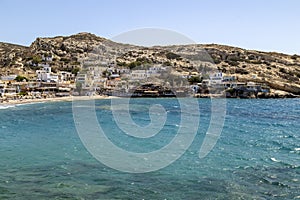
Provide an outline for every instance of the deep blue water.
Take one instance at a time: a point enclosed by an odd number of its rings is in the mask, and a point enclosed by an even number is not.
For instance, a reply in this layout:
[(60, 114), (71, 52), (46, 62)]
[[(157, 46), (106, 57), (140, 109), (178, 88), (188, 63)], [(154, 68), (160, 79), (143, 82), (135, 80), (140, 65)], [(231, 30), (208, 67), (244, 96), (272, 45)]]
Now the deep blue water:
[[(209, 99), (199, 99), (200, 115), (200, 127), (192, 144), (183, 156), (167, 167), (157, 171), (137, 174), (121, 172), (110, 168), (98, 161), (88, 152), (77, 134), (72, 113), (72, 102), (65, 102), (32, 104), (0, 109), (0, 199), (300, 199), (300, 99), (260, 100), (249, 100), (227, 99), (227, 112), (222, 134), (213, 150), (203, 160), (198, 157), (199, 150), (210, 121), (210, 109), (211, 103)], [(124, 134), (116, 125), (110, 107), (110, 100), (96, 100), (96, 111), (99, 123), (110, 140), (119, 147), (134, 152), (150, 152), (161, 148), (171, 142), (179, 127), (181, 114), (179, 105), (176, 99), (133, 99), (130, 113), (134, 121), (141, 126), (146, 126), (149, 122), (148, 107), (152, 104), (160, 104), (168, 111), (166, 123), (161, 132), (152, 138), (144, 139), (138, 139)]]

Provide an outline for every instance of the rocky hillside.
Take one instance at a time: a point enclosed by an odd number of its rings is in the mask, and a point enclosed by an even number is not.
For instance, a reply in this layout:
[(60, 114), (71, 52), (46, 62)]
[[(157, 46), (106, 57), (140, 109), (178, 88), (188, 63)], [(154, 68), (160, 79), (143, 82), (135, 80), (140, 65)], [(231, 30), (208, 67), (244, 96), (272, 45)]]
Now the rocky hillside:
[(161, 47), (157, 46), (149, 48), (117, 43), (97, 36), (89, 33), (80, 33), (75, 35), (64, 37), (60, 36), (52, 38), (38, 38), (28, 47), (4, 43), (0, 43), (0, 75), (17, 73), (29, 77), (33, 77), (39, 63), (43, 63), (43, 59), (51, 56), (50, 64), (54, 70), (64, 70), (71, 71), (75, 73), (83, 66), (86, 61), (91, 60), (108, 63), (131, 68), (141, 65), (152, 64), (162, 64), (172, 66), (172, 73), (179, 74), (182, 72), (201, 72), (204, 74), (217, 69), (227, 74), (233, 74), (237, 76), (239, 81), (249, 81), (268, 84), (272, 89), (300, 95), (300, 56), (296, 55), (289, 55), (272, 52), (265, 52), (241, 49), (241, 48), (213, 44), (207, 45), (182, 45)]
[[(264, 52), (251, 50), (247, 50), (235, 47), (212, 44), (209, 45), (198, 45), (178, 46), (177, 49), (173, 47), (167, 47), (168, 50), (191, 59), (199, 57), (210, 62), (212, 61), (217, 67), (220, 70), (227, 74), (233, 74), (237, 75), (239, 81), (248, 81), (260, 83), (264, 83), (272, 88), (272, 89), (284, 91), (295, 94), (300, 94), (300, 55), (289, 55), (273, 52)], [(194, 49), (197, 52), (192, 58), (190, 52)], [(207, 59), (205, 53), (203, 53), (203, 49), (212, 57)]]
[(23, 68), (24, 64), (24, 58), (25, 58), (30, 55), (29, 54), (30, 48), (18, 45), (5, 43), (0, 42), (0, 72), (3, 72), (0, 74), (7, 73), (13, 73), (15, 70)]

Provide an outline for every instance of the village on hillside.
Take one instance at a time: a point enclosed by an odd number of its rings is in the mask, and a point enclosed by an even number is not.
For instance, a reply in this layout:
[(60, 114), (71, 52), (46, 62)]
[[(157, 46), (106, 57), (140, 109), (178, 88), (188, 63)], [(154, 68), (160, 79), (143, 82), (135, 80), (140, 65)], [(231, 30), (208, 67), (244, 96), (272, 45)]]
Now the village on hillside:
[(90, 64), (88, 60), (81, 63), (81, 71), (53, 71), (51, 66), (52, 56), (42, 56), (42, 62), (37, 64), (31, 62), (27, 63), (37, 68), (37, 69), (30, 79), (26, 77), (15, 74), (8, 74), (0, 77), (0, 101), (5, 102), (11, 100), (34, 99), (41, 99), (57, 97), (76, 96), (91, 96), (98, 95), (128, 97), (209, 97), (217, 95), (232, 98), (262, 98), (267, 97), (271, 89), (267, 86), (252, 82), (239, 82), (237, 75), (225, 74), (218, 70), (204, 75), (200, 72), (183, 71), (174, 73), (169, 67), (162, 64), (156, 64), (144, 66), (138, 66), (132, 69), (123, 66), (119, 66), (112, 62), (101, 62)]

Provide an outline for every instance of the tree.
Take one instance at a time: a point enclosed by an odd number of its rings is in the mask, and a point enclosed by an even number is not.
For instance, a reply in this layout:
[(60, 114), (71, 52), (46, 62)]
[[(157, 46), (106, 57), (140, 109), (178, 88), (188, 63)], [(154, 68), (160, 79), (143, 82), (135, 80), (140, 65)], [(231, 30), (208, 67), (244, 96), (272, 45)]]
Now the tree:
[(137, 67), (142, 65), (142, 63), (138, 61), (134, 61), (136, 62), (132, 62), (128, 64), (128, 67), (131, 69), (133, 69)]
[(188, 80), (191, 84), (196, 83), (201, 83), (202, 81), (202, 77), (197, 76), (193, 76), (188, 79)]
[(136, 67), (136, 63), (135, 62), (131, 62), (128, 66), (131, 70), (132, 69)]
[(162, 64), (165, 66), (171, 66), (172, 65), (171, 62), (167, 61), (166, 61)]
[(20, 97), (21, 96), (25, 96), (29, 94), (25, 91), (23, 91), (19, 92)]
[(40, 63), (41, 61), (42, 63), (42, 58), (40, 56), (36, 55), (37, 56), (33, 56), (32, 61), (32, 63), (36, 65)]
[(295, 54), (291, 56), (291, 59), (295, 60), (299, 57), (297, 56), (299, 55)]
[(80, 70), (80, 68), (79, 67), (75, 67), (74, 70), (73, 68), (71, 73), (77, 75), (77, 74)]
[(78, 82), (76, 82), (76, 91), (80, 94), (82, 90), (82, 83)]
[(177, 54), (170, 52), (169, 51), (166, 55), (167, 58), (170, 59), (179, 59), (181, 56)]
[(27, 83), (28, 80), (29, 79), (23, 76), (18, 75), (15, 79), (17, 82), (21, 82), (25, 80)]

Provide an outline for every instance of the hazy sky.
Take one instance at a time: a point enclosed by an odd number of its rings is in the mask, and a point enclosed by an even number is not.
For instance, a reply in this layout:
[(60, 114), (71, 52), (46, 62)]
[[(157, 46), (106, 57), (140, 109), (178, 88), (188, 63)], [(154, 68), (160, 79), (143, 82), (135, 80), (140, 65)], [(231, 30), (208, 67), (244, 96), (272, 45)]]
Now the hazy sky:
[(20, 44), (29, 45), (34, 41), (36, 37), (41, 37), (63, 35), (69, 35), (81, 32), (91, 32), (102, 37), (111, 38), (121, 33), (136, 29), (145, 28), (155, 28), (166, 29), (178, 32), (199, 43), (218, 43), (236, 46), (248, 49), (252, 49), (268, 51), (277, 51), (292, 54), (300, 54), (300, 0), (294, 0), (184, 0), (106, 0), (87, 0), (83, 1), (69, 0), (0, 0), (0, 23), (1, 27), (0, 32), (0, 41)]

